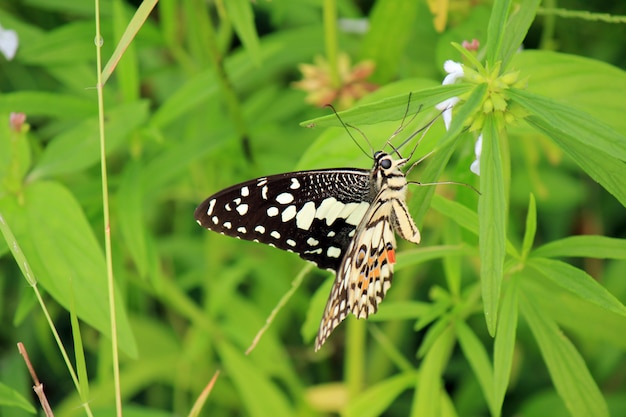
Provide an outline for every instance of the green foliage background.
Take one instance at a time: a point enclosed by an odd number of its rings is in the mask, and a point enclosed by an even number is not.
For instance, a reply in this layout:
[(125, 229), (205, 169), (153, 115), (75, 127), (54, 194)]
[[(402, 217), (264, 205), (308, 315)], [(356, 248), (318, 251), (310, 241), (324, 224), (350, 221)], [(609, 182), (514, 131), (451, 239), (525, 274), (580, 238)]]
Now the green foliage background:
[[(126, 416), (204, 415), (483, 416), (589, 416), (626, 415), (626, 209), (626, 88), (623, 1), (606, 2), (599, 11), (574, 2), (557, 11), (535, 1), (450, 2), (445, 31), (436, 31), (426, 1), (228, 1), (161, 0), (152, 12), (122, 0), (102, 1), (99, 9), (104, 59), (117, 63), (103, 88), (110, 223), (105, 229), (98, 112), (94, 4), (71, 0), (0, 1), (0, 26), (17, 31), (20, 45), (14, 60), (0, 60), (0, 225), (4, 238), (0, 244), (0, 415), (27, 416), (39, 409), (28, 371), (14, 345), (24, 343), (56, 416), (115, 415), (115, 389), (107, 277), (107, 259), (115, 281), (116, 330), (120, 355), (120, 394)], [(341, 114), (343, 122), (359, 127), (377, 149), (397, 129), (406, 110), (418, 116), (393, 141), (398, 144), (438, 114), (433, 105), (448, 97), (462, 96), (448, 132), (438, 120), (421, 141), (413, 160), (435, 151), (411, 172), (411, 181), (457, 181), (477, 187), (413, 186), (407, 201), (424, 237), (419, 248), (400, 241), (394, 283), (378, 313), (366, 322), (349, 317), (316, 355), (312, 343), (332, 280), (331, 273), (312, 269), (295, 255), (203, 231), (193, 220), (193, 210), (206, 196), (237, 182), (273, 173), (315, 168), (371, 165), (328, 109), (313, 108), (291, 83), (300, 79), (298, 66), (322, 55), (332, 62), (342, 50), (355, 62), (370, 58), (377, 66), (370, 80), (381, 87)], [(460, 61), (484, 78), (441, 87), (444, 60)], [(369, 20), (367, 34), (335, 32), (335, 16)], [(243, 354), (294, 281), (299, 284), (249, 355)], [(483, 133), (480, 178), (469, 171), (477, 133)], [(525, 84), (496, 89), (499, 76), (516, 71)], [(65, 361), (39, 302), (43, 302), (69, 355)], [(463, 53), (450, 44), (478, 38), (479, 55)], [(217, 370), (221, 370), (200, 412), (192, 407)], [(8, 124), (10, 112), (26, 113), (28, 127), (17, 131)], [(507, 109), (488, 111), (498, 97), (506, 99)], [(107, 257), (104, 230), (111, 230), (111, 253)]]

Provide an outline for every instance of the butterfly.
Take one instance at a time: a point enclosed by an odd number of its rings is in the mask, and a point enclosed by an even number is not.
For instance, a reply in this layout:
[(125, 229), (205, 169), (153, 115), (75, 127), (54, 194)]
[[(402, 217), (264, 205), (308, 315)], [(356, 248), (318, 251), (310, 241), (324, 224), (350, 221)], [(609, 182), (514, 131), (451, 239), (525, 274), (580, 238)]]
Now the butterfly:
[(420, 233), (411, 216), (405, 202), (407, 187), (406, 175), (402, 170), (410, 158), (401, 158), (395, 149), (398, 158), (384, 151), (374, 152), (372, 169), (344, 168), (291, 172), (253, 179), (227, 188), (207, 198), (195, 211), (195, 219), (202, 227), (229, 236), (262, 243), (297, 254), (304, 259), (313, 262), (320, 268), (333, 271), (336, 275), (323, 315), (315, 342), (315, 351), (319, 350), (333, 331), (350, 312), (358, 318), (365, 318), (375, 313), (390, 287), (396, 258), (395, 232), (406, 240), (418, 244), (420, 240)]

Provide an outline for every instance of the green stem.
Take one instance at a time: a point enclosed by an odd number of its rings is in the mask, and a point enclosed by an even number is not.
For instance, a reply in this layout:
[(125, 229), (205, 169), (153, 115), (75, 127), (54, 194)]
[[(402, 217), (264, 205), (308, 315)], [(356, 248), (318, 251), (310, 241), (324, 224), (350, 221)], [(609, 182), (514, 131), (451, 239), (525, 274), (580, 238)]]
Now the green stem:
[(341, 82), (338, 66), (338, 52), (337, 17), (337, 9), (335, 0), (324, 0), (323, 11), (323, 16), (325, 36), (325, 43), (327, 59), (329, 66), (331, 81), (333, 87), (339, 87)]
[[(253, 162), (253, 158), (250, 141), (250, 137), (239, 99), (224, 67), (224, 57), (221, 52), (219, 46), (219, 42), (215, 30), (210, 19), (203, 19), (203, 24), (201, 29), (208, 46), (210, 57), (214, 66), (219, 83), (226, 102), (233, 125), (241, 142), (242, 151), (245, 157), (248, 162)], [(204, 7), (203, 2), (196, 1), (199, 11)]]
[(108, 195), (108, 180), (106, 160), (106, 144), (104, 126), (104, 111), (102, 63), (101, 50), (102, 44), (100, 41), (102, 38), (100, 26), (99, 11), (99, 0), (95, 0), (95, 7), (96, 45), (97, 73), (97, 92), (100, 146), (101, 176), (101, 182), (103, 202), (103, 212), (106, 267), (110, 319), (111, 327), (111, 338), (112, 360), (116, 402), (116, 411), (118, 416), (122, 417), (122, 408), (120, 374), (119, 365), (118, 338), (116, 326), (115, 293), (112, 260), (112, 251), (110, 231), (110, 213)]
[(349, 400), (355, 399), (362, 390), (365, 378), (365, 356), (366, 334), (366, 324), (364, 320), (357, 320), (353, 317), (346, 320), (346, 341), (345, 366), (344, 371)]

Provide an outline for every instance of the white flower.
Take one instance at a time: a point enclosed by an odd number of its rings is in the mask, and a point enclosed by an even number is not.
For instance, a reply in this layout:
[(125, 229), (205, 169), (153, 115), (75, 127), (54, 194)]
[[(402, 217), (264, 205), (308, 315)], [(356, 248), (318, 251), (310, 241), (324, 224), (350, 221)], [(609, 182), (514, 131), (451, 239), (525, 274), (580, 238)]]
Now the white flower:
[[(462, 64), (456, 62), (451, 60), (446, 60), (444, 63), (444, 69), (447, 74), (442, 83), (442, 85), (447, 85), (454, 84), (456, 80), (463, 77), (464, 73)], [(435, 107), (441, 112), (446, 130), (449, 129), (452, 117), (452, 109), (459, 101), (459, 97), (453, 97), (438, 103)]]
[(475, 174), (479, 176), (480, 176), (480, 158), (482, 150), (482, 138), (483, 140), (482, 134), (480, 134), (477, 139), (475, 145), (475, 154), (476, 158), (472, 163), (470, 167), (470, 170)]
[(443, 79), (442, 85), (447, 85), (455, 83), (457, 79), (464, 77), (464, 72), (462, 64), (451, 60), (446, 60), (444, 63), (444, 70), (449, 74)]
[(441, 102), (434, 106), (441, 112), (446, 130), (450, 130), (449, 129), (451, 123), (452, 115), (452, 108), (457, 104), (460, 99), (457, 97), (452, 97)]
[(0, 52), (5, 56), (7, 60), (11, 60), (14, 58), (16, 51), (18, 47), (18, 38), (17, 33), (13, 30), (4, 29), (0, 25)]

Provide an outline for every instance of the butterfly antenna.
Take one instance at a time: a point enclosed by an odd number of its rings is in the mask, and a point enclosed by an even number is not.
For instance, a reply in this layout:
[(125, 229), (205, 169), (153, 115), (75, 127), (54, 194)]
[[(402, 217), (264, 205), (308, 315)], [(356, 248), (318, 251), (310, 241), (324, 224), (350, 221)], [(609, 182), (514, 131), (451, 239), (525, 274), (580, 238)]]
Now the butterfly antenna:
[(396, 147), (391, 143), (392, 139), (394, 138), (405, 129), (405, 127), (412, 123), (419, 113), (421, 111), (422, 105), (420, 105), (417, 111), (413, 115), (409, 121), (405, 123), (410, 107), (412, 92), (410, 92), (404, 114), (399, 127), (396, 130), (388, 139), (385, 146), (390, 146), (397, 155), (401, 157), (399, 151), (402, 146), (407, 142), (405, 140), (400, 146)]
[[(415, 162), (406, 170), (405, 175), (406, 177), (412, 171), (414, 167), (418, 165), (423, 161), (432, 155), (435, 151), (433, 150), (423, 156), (418, 160)], [(413, 152), (412, 151), (411, 155), (412, 157)], [(410, 157), (408, 158), (409, 160), (410, 158)]]
[[(428, 131), (433, 125), (436, 121), (443, 113), (443, 111), (434, 117), (424, 126), (413, 133), (398, 146), (398, 150), (410, 141), (417, 135), (421, 134), (421, 136), (412, 150), (408, 158), (406, 159), (410, 160), (415, 152), (421, 141)], [(423, 156), (415, 165), (421, 161), (425, 158)], [(433, 152), (429, 152), (427, 156), (431, 154)], [(413, 165), (409, 170), (413, 168)]]
[[(373, 154), (373, 149), (369, 140), (365, 134), (359, 129), (354, 126), (345, 123), (341, 118), (332, 104), (327, 104), (326, 106), (331, 108), (333, 112), (350, 137), (360, 150), (371, 159)], [(368, 153), (355, 138), (350, 131), (349, 128), (353, 129), (360, 133), (370, 147), (370, 152)]]

